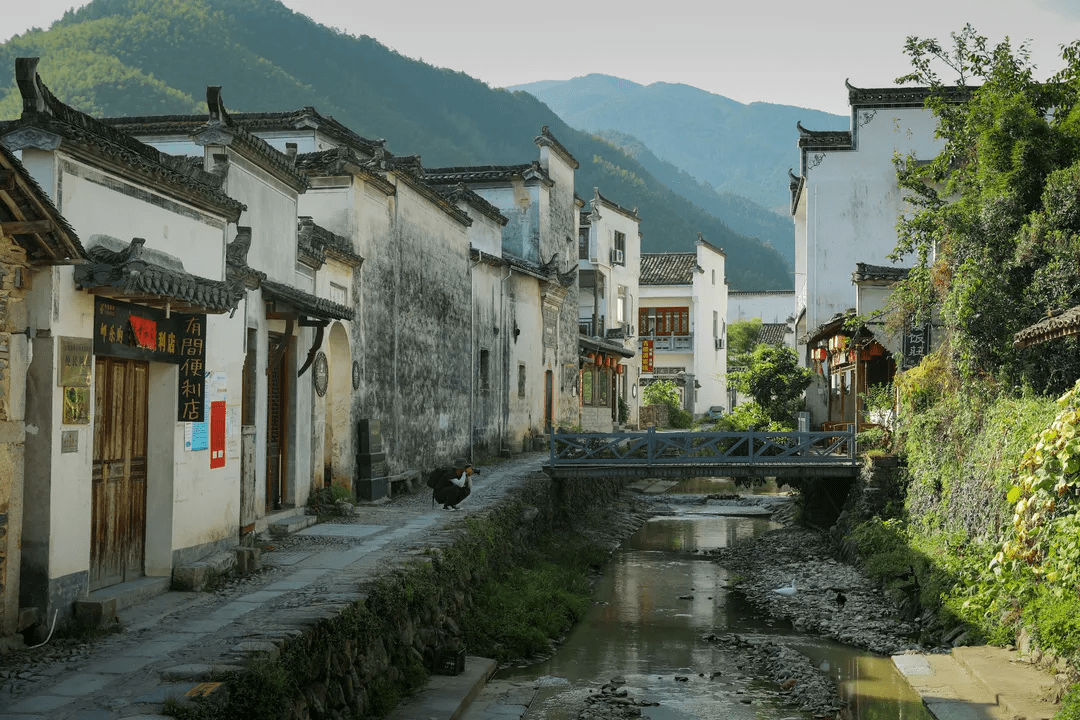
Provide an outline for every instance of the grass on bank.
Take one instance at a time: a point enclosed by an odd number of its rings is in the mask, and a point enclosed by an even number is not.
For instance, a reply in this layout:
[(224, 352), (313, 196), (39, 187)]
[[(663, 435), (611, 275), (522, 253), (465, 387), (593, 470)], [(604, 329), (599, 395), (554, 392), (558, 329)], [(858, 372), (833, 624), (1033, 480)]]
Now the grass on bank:
[[(901, 473), (902, 502), (890, 505), (884, 517), (864, 518), (850, 533), (864, 571), (897, 599), (912, 619), (930, 610), (937, 625), (919, 639), (940, 642), (943, 634), (962, 626), (966, 643), (1014, 644), (1024, 634), (1041, 653), (1065, 661), (1075, 679), (1080, 661), (1080, 426), (1080, 399), (1073, 395), (1058, 399), (1003, 392), (987, 380), (962, 386), (932, 360), (901, 379), (902, 420), (893, 450), (907, 462)], [(1080, 720), (1080, 691), (1075, 689), (1064, 701), (1057, 717)]]
[(482, 583), (475, 592), (475, 601), (461, 621), (465, 644), (470, 653), (502, 661), (532, 657), (550, 650), (552, 640), (563, 635), (584, 616), (591, 605), (592, 587), (589, 577), (608, 560), (608, 553), (605, 549), (576, 536), (555, 535), (545, 538), (539, 546), (529, 552), (514, 566), (505, 568)]
[[(502, 520), (463, 518), (463, 534), (454, 545), (444, 549), (435, 563), (416, 563), (387, 574), (375, 582), (364, 601), (356, 603), (332, 621), (332, 634), (364, 647), (380, 641), (388, 622), (405, 607), (414, 618), (422, 616), (427, 607), (424, 603), (443, 589), (440, 585), (452, 576), (472, 578), (473, 582), (462, 616), (454, 618), (461, 630), (460, 640), (468, 653), (503, 660), (532, 657), (545, 652), (591, 607), (591, 577), (609, 560), (609, 551), (567, 530), (548, 533), (532, 542), (512, 543), (515, 529), (509, 519), (520, 518), (520, 511), (507, 513)], [(279, 717), (290, 701), (303, 695), (295, 668), (304, 668), (313, 661), (301, 648), (288, 644), (277, 661), (253, 661), (249, 671), (228, 678), (228, 703), (222, 707), (203, 703), (166, 702), (164, 713), (185, 720), (263, 720)], [(391, 712), (406, 695), (424, 684), (429, 672), (419, 661), (411, 661), (402, 671), (398, 682), (381, 682), (367, 689), (370, 705), (366, 718), (382, 718)]]

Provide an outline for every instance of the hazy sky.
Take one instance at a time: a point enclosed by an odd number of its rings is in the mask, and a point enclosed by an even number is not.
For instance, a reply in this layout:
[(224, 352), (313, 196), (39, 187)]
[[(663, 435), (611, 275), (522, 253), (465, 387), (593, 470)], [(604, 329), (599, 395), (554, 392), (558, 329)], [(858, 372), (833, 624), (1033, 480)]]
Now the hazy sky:
[[(907, 35), (945, 39), (968, 22), (995, 43), (1009, 36), (1016, 44), (1029, 38), (1039, 79), (1060, 68), (1059, 45), (1080, 38), (1080, 0), (902, 0), (889, 3), (854, 3), (849, 0), (750, 0), (746, 2), (599, 0), (588, 2), (557, 0), (519, 5), (505, 1), (477, 0), (467, 3), (425, 0), (387, 2), (347, 0), (283, 0), (289, 8), (354, 35), (369, 35), (406, 56), (467, 73), (497, 87), (547, 79), (566, 79), (591, 73), (612, 74), (644, 84), (661, 81), (688, 84), (744, 102), (767, 101), (847, 114), (845, 77), (858, 87), (887, 87), (909, 67), (901, 48)], [(31, 27), (46, 27), (70, 7), (85, 4), (64, 0), (9, 3), (0, 17), (0, 42)]]

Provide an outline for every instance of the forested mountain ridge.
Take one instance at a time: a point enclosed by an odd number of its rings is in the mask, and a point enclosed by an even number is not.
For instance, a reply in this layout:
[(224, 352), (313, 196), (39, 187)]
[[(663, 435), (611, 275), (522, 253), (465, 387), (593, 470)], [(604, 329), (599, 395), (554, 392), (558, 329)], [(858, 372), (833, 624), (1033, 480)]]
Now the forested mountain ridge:
[(545, 124), (582, 164), (575, 181), (580, 195), (588, 198), (594, 185), (624, 206), (637, 207), (642, 219), (644, 252), (690, 251), (699, 233), (727, 253), (728, 279), (733, 289), (787, 289), (793, 283), (784, 257), (767, 243), (744, 236), (665, 186), (635, 160), (610, 143), (569, 127), (543, 103), (526, 93), (494, 89), (469, 76), (406, 58), (366, 36), (355, 37), (320, 25), (274, 0), (97, 0), (68, 13), (47, 31), (31, 31), (0, 45), (0, 119), (14, 119), (22, 110), (13, 72), (15, 57), (39, 56), (42, 79), (61, 100), (93, 116), (203, 113), (206, 85), (221, 85), (230, 111), (285, 111), (309, 105), (367, 137), (387, 139), (389, 149), (398, 154), (420, 154), (425, 166), (526, 163), (537, 155), (533, 139)]
[(598, 132), (598, 136), (610, 142), (637, 161), (658, 180), (710, 214), (721, 218), (735, 231), (748, 236), (763, 239), (775, 248), (784, 258), (790, 268), (794, 268), (794, 227), (791, 218), (786, 214), (776, 213), (749, 199), (727, 191), (720, 191), (670, 163), (657, 157), (645, 144), (631, 134), (609, 129)]
[(775, 212), (786, 214), (788, 204), (787, 169), (798, 163), (796, 121), (814, 130), (848, 129), (848, 117), (792, 106), (758, 102), (746, 104), (687, 85), (659, 82), (647, 86), (613, 76), (592, 74), (563, 81), (543, 81), (514, 86), (513, 90), (524, 90), (544, 102), (572, 127), (592, 133), (614, 130), (633, 135), (662, 159), (720, 191), (747, 198)]

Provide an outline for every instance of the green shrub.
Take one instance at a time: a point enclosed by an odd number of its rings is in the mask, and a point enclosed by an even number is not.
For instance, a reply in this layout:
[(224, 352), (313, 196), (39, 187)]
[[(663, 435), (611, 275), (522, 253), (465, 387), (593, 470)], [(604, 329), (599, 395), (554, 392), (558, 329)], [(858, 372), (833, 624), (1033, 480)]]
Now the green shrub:
[(1071, 686), (1063, 697), (1061, 703), (1061, 707), (1055, 715), (1053, 720), (1080, 720), (1080, 682)]

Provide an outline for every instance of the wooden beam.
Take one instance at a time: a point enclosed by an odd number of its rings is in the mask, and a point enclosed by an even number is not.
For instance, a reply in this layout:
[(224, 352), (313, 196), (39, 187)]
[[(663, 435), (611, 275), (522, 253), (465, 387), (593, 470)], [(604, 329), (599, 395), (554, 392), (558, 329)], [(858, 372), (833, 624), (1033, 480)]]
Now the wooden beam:
[(9, 235), (22, 234), (40, 234), (54, 231), (56, 227), (53, 221), (47, 219), (45, 220), (0, 222), (0, 230)]

